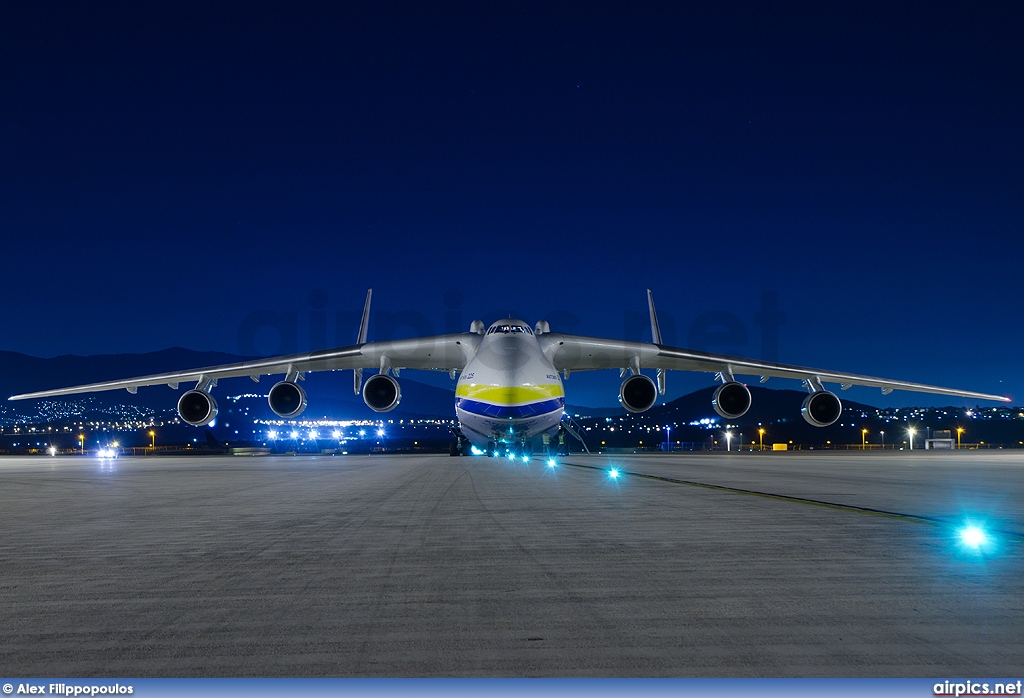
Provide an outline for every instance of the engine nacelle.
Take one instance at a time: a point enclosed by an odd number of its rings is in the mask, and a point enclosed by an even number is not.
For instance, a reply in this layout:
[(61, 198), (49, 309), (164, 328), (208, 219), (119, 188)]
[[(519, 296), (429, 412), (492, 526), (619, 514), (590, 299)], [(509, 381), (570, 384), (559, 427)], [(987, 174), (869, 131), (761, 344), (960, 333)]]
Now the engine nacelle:
[(625, 409), (633, 413), (640, 413), (649, 409), (655, 404), (658, 394), (657, 387), (654, 381), (646, 375), (636, 374), (625, 379), (620, 386), (619, 399)]
[(751, 394), (747, 386), (736, 381), (730, 381), (723, 384), (717, 388), (713, 396), (712, 404), (717, 414), (726, 419), (735, 419), (741, 417), (749, 410), (752, 400)]
[(389, 412), (399, 405), (401, 397), (399, 382), (387, 374), (378, 374), (366, 379), (362, 392), (364, 401), (368, 407), (377, 412)]
[(801, 413), (804, 419), (810, 424), (817, 427), (824, 427), (829, 426), (838, 420), (842, 412), (842, 405), (840, 400), (834, 393), (827, 391), (818, 391), (807, 396), (802, 404)]
[(307, 397), (304, 389), (294, 382), (285, 380), (277, 383), (270, 390), (268, 396), (268, 402), (271, 409), (278, 416), (287, 419), (296, 417), (304, 411), (307, 405)]
[(218, 414), (218, 405), (213, 396), (202, 390), (194, 389), (186, 392), (180, 397), (177, 407), (178, 413), (183, 422), (197, 427), (205, 426), (212, 422)]

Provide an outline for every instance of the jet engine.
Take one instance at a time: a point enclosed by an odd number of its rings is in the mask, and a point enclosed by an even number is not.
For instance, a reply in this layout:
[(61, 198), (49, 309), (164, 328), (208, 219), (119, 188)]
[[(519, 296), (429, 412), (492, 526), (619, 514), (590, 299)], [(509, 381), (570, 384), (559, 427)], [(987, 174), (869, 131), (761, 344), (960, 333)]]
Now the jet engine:
[(198, 427), (207, 425), (215, 419), (218, 413), (218, 405), (213, 396), (202, 390), (194, 389), (183, 393), (178, 402), (177, 409), (180, 417), (185, 423)]
[(287, 419), (296, 417), (304, 411), (307, 405), (307, 397), (304, 389), (294, 382), (286, 380), (277, 383), (269, 390), (268, 400), (271, 410), (280, 417)]
[(401, 393), (398, 381), (386, 374), (377, 374), (367, 379), (362, 391), (364, 402), (373, 410), (377, 412), (389, 412), (399, 405)]
[(717, 414), (726, 419), (735, 419), (741, 417), (749, 410), (752, 400), (751, 394), (747, 386), (736, 381), (730, 381), (724, 383), (715, 390), (713, 397), (712, 404)]
[(810, 424), (817, 427), (826, 427), (837, 421), (842, 412), (842, 405), (840, 400), (834, 393), (827, 391), (818, 391), (807, 396), (803, 402), (801, 412), (804, 419)]
[(619, 399), (625, 409), (633, 413), (643, 412), (651, 408), (656, 402), (658, 393), (656, 383), (646, 375), (636, 374), (625, 379), (620, 386)]

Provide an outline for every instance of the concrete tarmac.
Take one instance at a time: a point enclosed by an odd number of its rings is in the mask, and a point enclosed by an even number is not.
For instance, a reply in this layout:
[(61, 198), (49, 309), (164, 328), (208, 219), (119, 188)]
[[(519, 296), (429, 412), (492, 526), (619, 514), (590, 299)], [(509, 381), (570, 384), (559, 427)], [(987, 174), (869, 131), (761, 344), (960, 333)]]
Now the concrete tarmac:
[[(834, 453), (572, 456), (555, 468), (483, 457), (413, 456), (130, 458), (104, 462), (92, 457), (0, 458), (0, 669), (7, 677), (294, 676), (841, 676), (1021, 678), (1024, 673), (1024, 452)], [(1000, 533), (978, 552), (961, 544), (956, 526), (971, 518)], [(629, 473), (613, 481), (606, 472), (614, 465)]]

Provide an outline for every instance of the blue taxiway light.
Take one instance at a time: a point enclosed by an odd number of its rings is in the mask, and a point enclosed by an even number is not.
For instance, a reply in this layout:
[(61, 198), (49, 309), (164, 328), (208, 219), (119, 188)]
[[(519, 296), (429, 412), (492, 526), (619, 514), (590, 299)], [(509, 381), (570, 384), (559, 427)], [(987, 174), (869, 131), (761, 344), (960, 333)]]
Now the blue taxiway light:
[(547, 463), (548, 468), (553, 468), (555, 467), (557, 463), (554, 459), (549, 459)]
[(523, 462), (528, 462), (529, 460), (529, 456), (525, 455), (523, 455), (522, 458)]
[(513, 461), (515, 457), (514, 454), (510, 453), (507, 455), (508, 460)]
[(618, 478), (620, 473), (618, 469), (616, 468), (612, 468), (609, 472), (609, 476), (613, 479), (617, 479)]
[(960, 537), (963, 543), (969, 547), (976, 549), (988, 542), (988, 537), (982, 529), (973, 525), (969, 525), (960, 530)]

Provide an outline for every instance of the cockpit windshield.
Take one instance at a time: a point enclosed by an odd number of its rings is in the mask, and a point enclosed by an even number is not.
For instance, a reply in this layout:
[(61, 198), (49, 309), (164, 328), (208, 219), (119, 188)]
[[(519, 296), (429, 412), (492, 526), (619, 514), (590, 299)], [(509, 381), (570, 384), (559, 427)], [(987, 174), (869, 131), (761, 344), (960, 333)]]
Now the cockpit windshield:
[(499, 324), (490, 327), (487, 333), (489, 335), (499, 333), (503, 334), (520, 333), (531, 335), (533, 335), (533, 331), (527, 326), (515, 324)]

